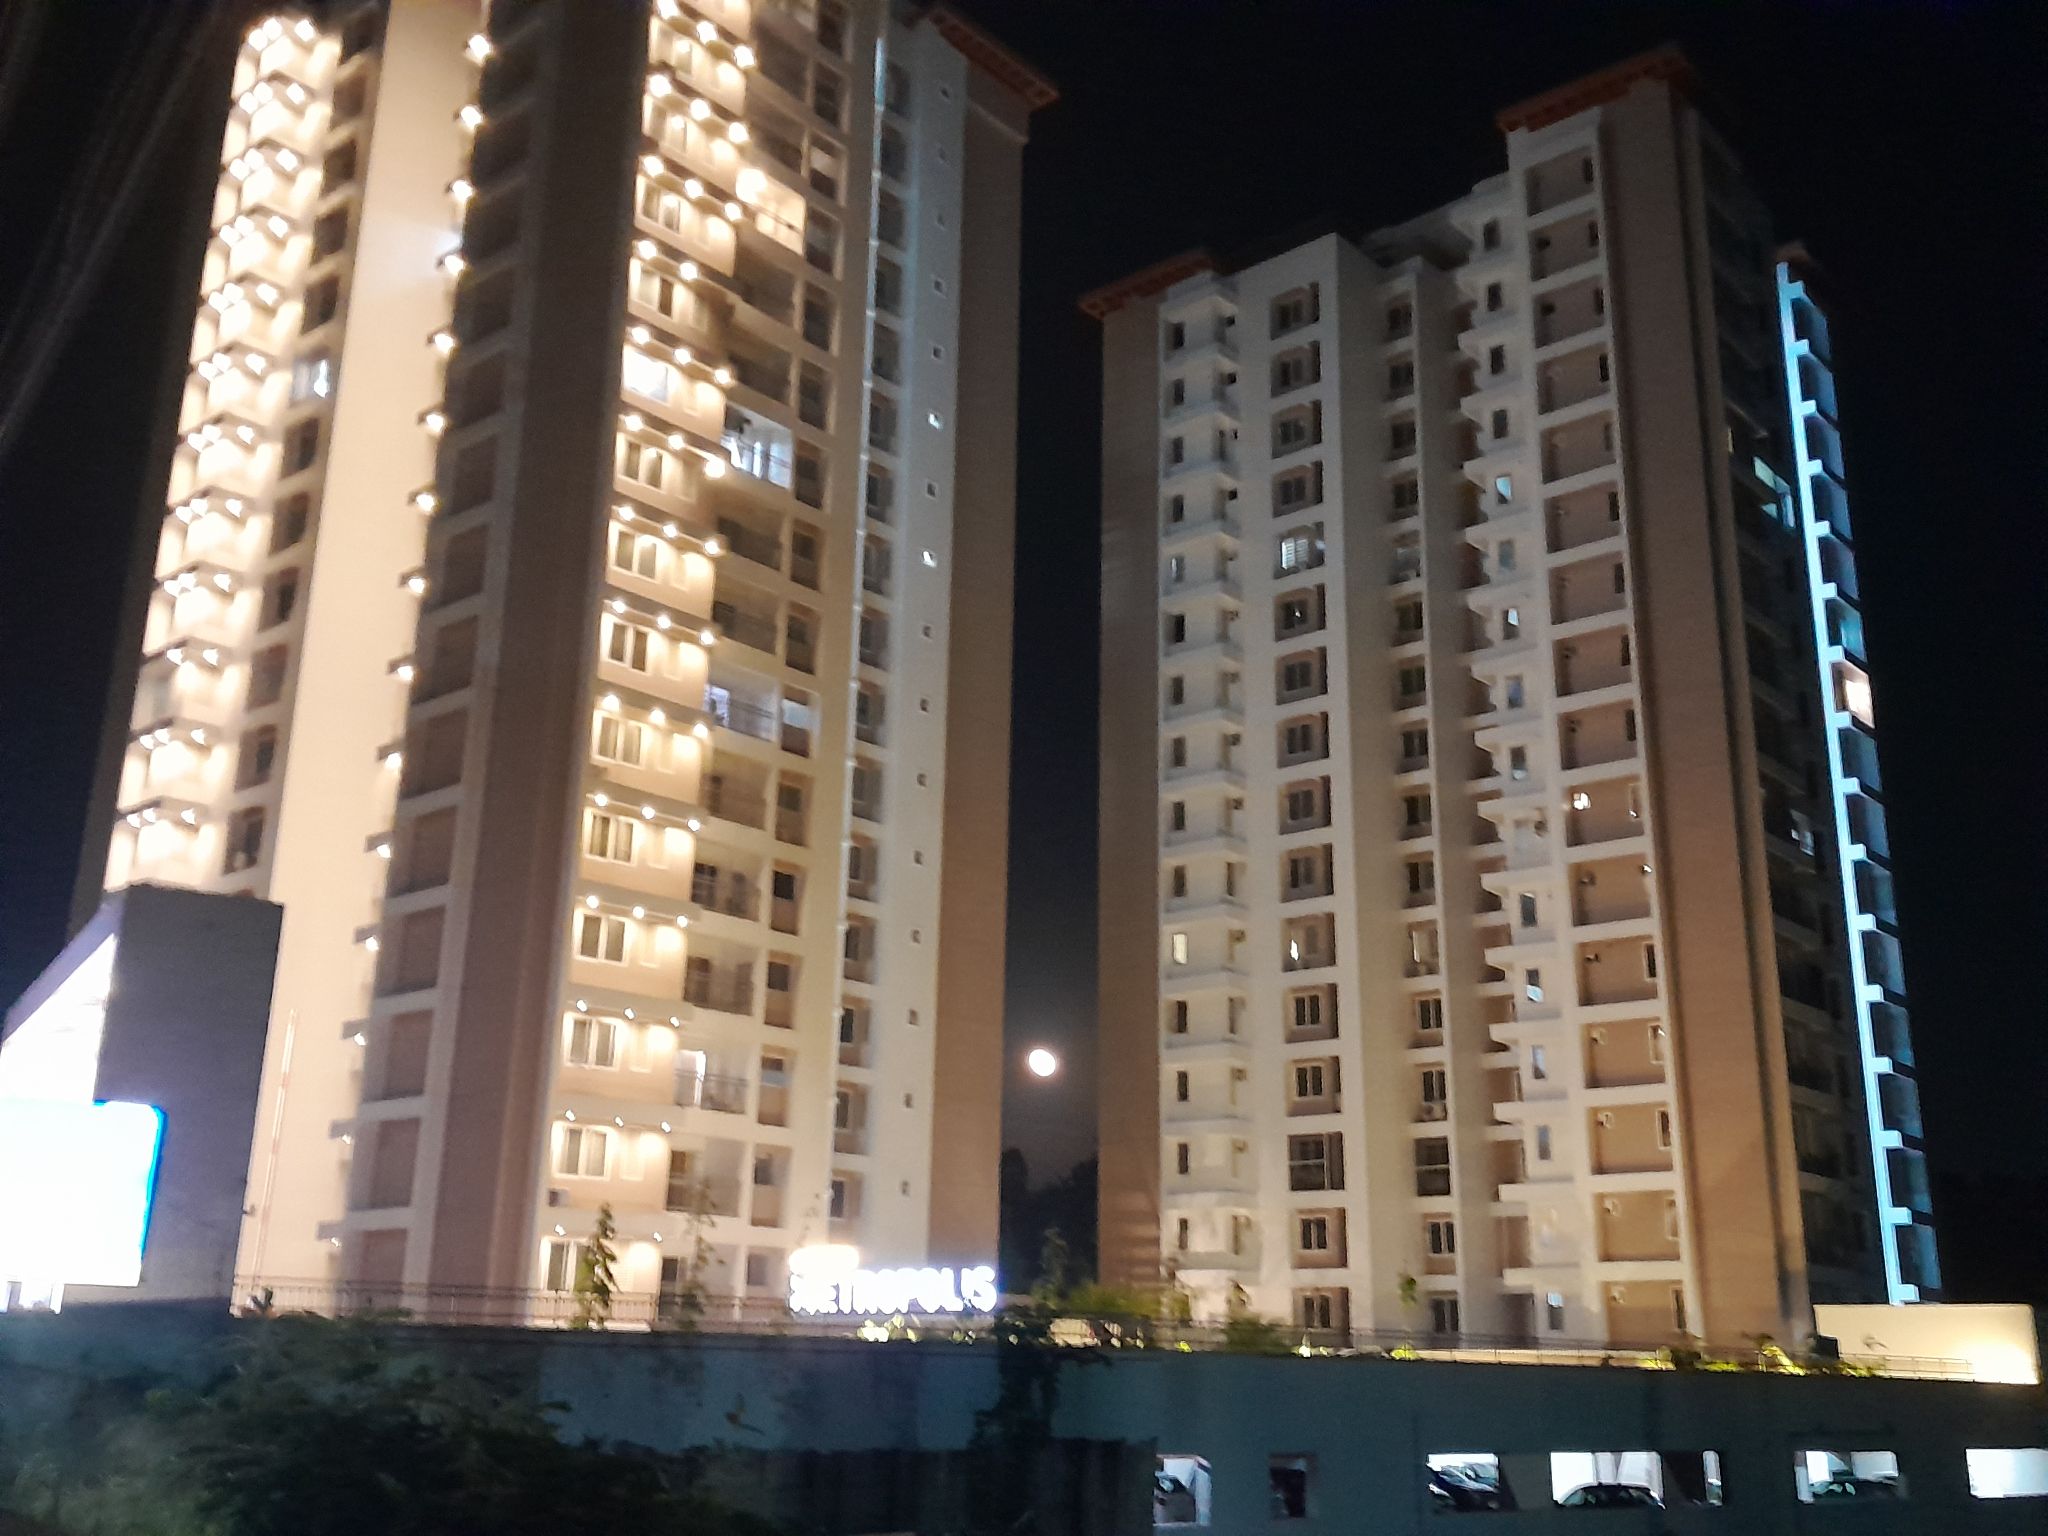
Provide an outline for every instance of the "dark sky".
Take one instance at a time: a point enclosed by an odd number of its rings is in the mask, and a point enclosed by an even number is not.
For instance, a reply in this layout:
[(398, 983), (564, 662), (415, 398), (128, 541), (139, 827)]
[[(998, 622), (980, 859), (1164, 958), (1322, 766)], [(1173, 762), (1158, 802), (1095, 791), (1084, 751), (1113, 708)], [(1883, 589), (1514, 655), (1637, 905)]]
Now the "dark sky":
[[(1194, 244), (1230, 251), (1318, 221), (1364, 230), (1448, 201), (1501, 166), (1494, 109), (1664, 40), (1683, 43), (1715, 93), (1720, 117), (1789, 236), (1803, 236), (1831, 272), (1846, 432), (1930, 1146), (1938, 1173), (2048, 1177), (2048, 1018), (2033, 971), (2047, 954), (2037, 713), (2043, 700), (2042, 347), (2048, 336), (2039, 168), (2048, 149), (2048, 98), (2027, 65), (2042, 56), (2036, 16), (2027, 5), (1415, 0), (957, 0), (1060, 84), (1065, 97), (1037, 118), (1027, 158), (1009, 1028), (1016, 1051), (1042, 1041), (1065, 1051), (1068, 1070), (1051, 1084), (1027, 1083), (1014, 1066), (1006, 1130), (1044, 1178), (1092, 1150), (1093, 867), (1098, 368), (1095, 327), (1074, 308), (1080, 292)], [(127, 241), (95, 323), (78, 336), (23, 444), (0, 469), (0, 997), (15, 994), (60, 942), (118, 604), (122, 550), (137, 522), (151, 337), (183, 338), (190, 296), (171, 291), (167, 196), (158, 196)], [(153, 12), (136, 0), (70, 0), (22, 110), (0, 124), (0, 303), (10, 302), (103, 77), (107, 46)], [(1962, 1190), (1943, 1225), (1952, 1255), (1968, 1249), (1952, 1215), (1998, 1199)]]

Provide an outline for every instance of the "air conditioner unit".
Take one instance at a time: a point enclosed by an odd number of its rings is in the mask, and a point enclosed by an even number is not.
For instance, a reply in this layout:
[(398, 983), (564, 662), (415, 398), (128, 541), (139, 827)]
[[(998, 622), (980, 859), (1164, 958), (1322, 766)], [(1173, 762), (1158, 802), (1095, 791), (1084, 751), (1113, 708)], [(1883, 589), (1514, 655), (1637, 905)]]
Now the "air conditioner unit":
[(551, 1207), (563, 1206), (568, 1204), (568, 1190), (556, 1187), (547, 1190), (547, 1204)]

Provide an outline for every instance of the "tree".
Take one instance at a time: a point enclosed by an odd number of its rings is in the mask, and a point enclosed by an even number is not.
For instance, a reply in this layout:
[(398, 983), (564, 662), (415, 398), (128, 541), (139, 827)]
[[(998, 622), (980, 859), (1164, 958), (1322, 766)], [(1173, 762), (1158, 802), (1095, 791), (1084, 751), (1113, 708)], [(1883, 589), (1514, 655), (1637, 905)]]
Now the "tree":
[(435, 1360), (431, 1333), (378, 1321), (286, 1316), (253, 1325), (232, 1343), (225, 1368), (203, 1387), (160, 1389), (99, 1410), (91, 1427), (64, 1425), (57, 1439), (68, 1461), (62, 1502), (22, 1496), (18, 1473), (14, 1500), (28, 1514), (83, 1536), (560, 1536), (772, 1536), (774, 1527), (703, 1497), (682, 1460), (560, 1438), (550, 1407), (536, 1402), (529, 1379), (512, 1373), (450, 1368)]
[(665, 1276), (658, 1315), (663, 1322), (682, 1331), (694, 1331), (705, 1315), (707, 1299), (705, 1276), (716, 1254), (709, 1235), (714, 1200), (708, 1182), (695, 1178), (671, 1194), (671, 1209), (681, 1217), (681, 1255), (673, 1282)]
[(599, 1207), (591, 1237), (581, 1249), (574, 1286), (576, 1310), (570, 1326), (581, 1330), (604, 1326), (609, 1323), (617, 1290), (615, 1241), (617, 1232), (613, 1211), (608, 1202)]

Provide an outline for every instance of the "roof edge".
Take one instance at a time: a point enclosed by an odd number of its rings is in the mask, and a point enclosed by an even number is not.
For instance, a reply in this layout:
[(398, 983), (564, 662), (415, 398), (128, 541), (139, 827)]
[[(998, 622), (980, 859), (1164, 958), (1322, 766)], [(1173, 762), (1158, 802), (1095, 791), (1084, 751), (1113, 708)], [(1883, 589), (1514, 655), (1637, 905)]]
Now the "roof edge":
[(993, 36), (948, 6), (941, 4), (929, 7), (920, 18), (929, 22), (945, 40), (971, 63), (1017, 95), (1031, 113), (1059, 100), (1059, 90), (1045, 75)]
[(1082, 295), (1078, 302), (1083, 313), (1100, 321), (1132, 301), (1156, 296), (1179, 282), (1202, 273), (1219, 271), (1219, 263), (1207, 248), (1195, 248), (1151, 265), (1127, 276)]
[(1633, 86), (1644, 81), (1665, 81), (1690, 98), (1697, 86), (1697, 77), (1689, 60), (1676, 44), (1665, 44), (1506, 107), (1496, 114), (1496, 126), (1503, 134), (1519, 129), (1537, 130), (1621, 97)]

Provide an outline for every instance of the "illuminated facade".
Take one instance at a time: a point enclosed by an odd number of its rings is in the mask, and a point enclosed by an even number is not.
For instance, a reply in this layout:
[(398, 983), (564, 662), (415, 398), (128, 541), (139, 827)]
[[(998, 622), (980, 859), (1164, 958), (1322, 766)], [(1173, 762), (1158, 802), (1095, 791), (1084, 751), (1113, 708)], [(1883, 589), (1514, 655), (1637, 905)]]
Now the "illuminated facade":
[[(1684, 62), (1659, 53), (1502, 113), (1507, 170), (1441, 210), (1354, 243), (1332, 236), (1234, 270), (1192, 254), (1090, 297), (1105, 333), (1101, 1047), (1108, 1080), (1157, 1085), (1156, 1099), (1106, 1098), (1102, 1135), (1104, 1264), (1131, 1279), (1165, 1270), (1212, 1314), (1242, 1305), (1301, 1324), (1561, 1342), (1805, 1334), (1810, 1302), (1929, 1296), (1937, 1283), (1910, 1123), (1910, 1080), (1878, 1081), (1871, 1029), (1903, 1042), (1891, 922), (1844, 912), (1844, 879), (1873, 900), (1881, 872), (1851, 841), (1871, 806), (1835, 811), (1861, 675), (1832, 640), (1823, 699), (1808, 594), (1841, 551), (1810, 553), (1799, 488), (1839, 485), (1837, 459), (1812, 470), (1833, 423), (1788, 402), (1769, 218), (1691, 101)], [(1871, 1124), (1912, 1176), (1874, 1179)]]
[(623, 1286), (782, 1296), (793, 1246), (846, 1241), (886, 1263), (959, 1262), (994, 1250), (1005, 861), (1019, 157), (1046, 83), (957, 17), (868, 3), (580, 5), (560, 0), (401, 0), (257, 24), (242, 48), (107, 877), (266, 895), (286, 911), (240, 1268), (249, 1281), (522, 1289), (568, 1287), (599, 1206), (616, 1212)]
[(1890, 1301), (1917, 1302), (1938, 1278), (1920, 1118), (1872, 698), (1866, 656), (1827, 320), (1811, 289), (1814, 277), (1802, 251), (1792, 248), (1777, 264), (1780, 339), (1792, 416), (1793, 500), (1803, 535), (1822, 699), (1828, 811), (1845, 914), (1851, 985), (1848, 997), (1857, 1025), (1882, 1248)]

